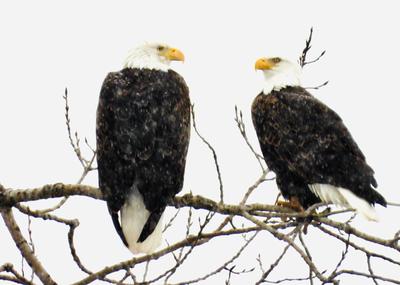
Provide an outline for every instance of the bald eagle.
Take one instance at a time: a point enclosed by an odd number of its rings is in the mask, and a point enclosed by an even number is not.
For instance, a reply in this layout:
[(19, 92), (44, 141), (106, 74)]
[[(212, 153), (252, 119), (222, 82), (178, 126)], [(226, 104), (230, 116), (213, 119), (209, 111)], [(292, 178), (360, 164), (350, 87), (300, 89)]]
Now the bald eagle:
[(341, 119), (336, 113), (300, 86), (300, 66), (289, 61), (278, 57), (271, 58), (261, 58), (256, 61), (255, 68), (263, 72), (265, 79), (263, 91), (255, 98), (252, 104), (252, 119), (264, 158), (268, 166), (276, 175), (276, 183), (284, 198), (288, 199), (291, 205), (300, 209), (304, 209), (316, 203), (322, 202), (335, 204), (345, 208), (353, 208), (369, 220), (377, 220), (377, 214), (372, 206), (376, 203), (386, 206), (385, 198), (375, 190), (377, 186), (373, 169), (368, 165), (364, 156)]
[(168, 202), (182, 189), (184, 177), (185, 165), (190, 135), (190, 107), (189, 90), (183, 78), (169, 67), (170, 61), (184, 61), (184, 56), (181, 51), (163, 44), (144, 44), (132, 50), (127, 57), (123, 70), (107, 74), (101, 89), (97, 111), (96, 133), (97, 137), (97, 154), (99, 186), (105, 198), (115, 229), (126, 246), (134, 253), (151, 253), (161, 244), (162, 217)]

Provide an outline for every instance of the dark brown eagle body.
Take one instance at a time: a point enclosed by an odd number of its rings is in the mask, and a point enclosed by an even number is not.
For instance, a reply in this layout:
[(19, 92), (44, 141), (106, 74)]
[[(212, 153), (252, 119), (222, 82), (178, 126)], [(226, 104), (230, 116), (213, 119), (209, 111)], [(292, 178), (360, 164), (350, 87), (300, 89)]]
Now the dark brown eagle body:
[(144, 204), (150, 215), (139, 238), (140, 242), (146, 239), (148, 235), (152, 233), (169, 201), (181, 190), (183, 185), (186, 157), (190, 135), (190, 103), (188, 87), (182, 77), (172, 70), (164, 71), (150, 69), (126, 68), (118, 72), (109, 73), (102, 86), (97, 112), (97, 152), (99, 179), (99, 186), (105, 197), (115, 227), (122, 240), (127, 245), (118, 217), (118, 213), (124, 205), (129, 194), (136, 188), (141, 194)]
[(261, 93), (254, 100), (252, 106), (252, 117), (263, 155), (268, 166), (276, 175), (277, 184), (282, 194), (286, 199), (297, 198), (301, 205), (305, 208), (321, 201), (308, 187), (312, 184), (326, 184), (347, 189), (371, 204), (378, 203), (386, 206), (386, 200), (374, 189), (377, 185), (372, 168), (367, 164), (365, 158), (340, 118), (336, 113), (314, 97), (303, 88), (298, 86), (283, 87), (278, 91), (274, 90), (267, 95)]

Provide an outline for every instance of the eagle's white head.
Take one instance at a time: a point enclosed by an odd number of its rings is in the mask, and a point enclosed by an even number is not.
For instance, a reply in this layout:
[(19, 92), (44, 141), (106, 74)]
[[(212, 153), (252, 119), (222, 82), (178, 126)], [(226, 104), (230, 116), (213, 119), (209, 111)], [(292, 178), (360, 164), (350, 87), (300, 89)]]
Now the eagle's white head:
[(166, 44), (154, 43), (146, 43), (135, 48), (130, 51), (124, 63), (124, 67), (131, 68), (140, 68), (155, 69), (164, 71), (168, 71), (169, 67), (171, 61), (184, 61), (184, 54), (178, 49), (170, 47)]
[(264, 94), (269, 94), (273, 90), (279, 90), (287, 86), (300, 86), (301, 69), (299, 65), (291, 62), (289, 60), (283, 59), (279, 57), (274, 57), (268, 58), (264, 57), (257, 60), (255, 64), (255, 69), (263, 71), (265, 79), (265, 83), (263, 91)]

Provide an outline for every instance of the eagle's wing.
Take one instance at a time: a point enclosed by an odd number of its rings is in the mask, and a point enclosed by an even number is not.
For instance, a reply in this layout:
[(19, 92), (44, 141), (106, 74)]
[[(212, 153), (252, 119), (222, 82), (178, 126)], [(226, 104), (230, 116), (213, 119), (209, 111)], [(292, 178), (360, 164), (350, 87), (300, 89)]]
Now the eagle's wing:
[(99, 179), (99, 186), (106, 198), (109, 210), (114, 226), (124, 243), (127, 244), (120, 225), (118, 214), (134, 182), (139, 159), (145, 159), (150, 156), (154, 150), (156, 128), (157, 128), (156, 122), (150, 122), (149, 116), (142, 116), (142, 112), (146, 112), (146, 106), (142, 106), (140, 101), (132, 101), (129, 92), (128, 84), (122, 72), (116, 72), (114, 73), (109, 73), (105, 79), (101, 89), (97, 113), (97, 124), (96, 128), (97, 140), (97, 152)]
[(154, 150), (154, 142), (157, 125), (157, 121), (150, 121), (149, 117), (142, 114), (147, 111), (144, 101), (142, 104), (139, 100), (133, 100), (123, 74), (119, 72), (109, 73), (105, 80), (101, 89), (99, 103), (97, 111), (97, 125), (96, 129), (97, 137), (97, 151), (100, 183), (100, 187), (107, 198), (109, 205), (113, 211), (117, 211), (121, 208), (127, 194), (127, 190), (132, 186), (135, 176), (135, 171), (139, 159), (144, 159), (150, 156)]
[(310, 184), (319, 183), (332, 185), (346, 188), (356, 192), (364, 189), (353, 189), (352, 185), (360, 185), (369, 188), (371, 184), (376, 187), (376, 182), (373, 176), (374, 172), (367, 164), (364, 156), (340, 118), (337, 114), (302, 88), (297, 88), (286, 91), (280, 91), (279, 98), (274, 100), (274, 91), (270, 100), (265, 100), (262, 107), (266, 110), (263, 112), (265, 128), (265, 143), (272, 145), (277, 158), (285, 162), (290, 170), (301, 177)]

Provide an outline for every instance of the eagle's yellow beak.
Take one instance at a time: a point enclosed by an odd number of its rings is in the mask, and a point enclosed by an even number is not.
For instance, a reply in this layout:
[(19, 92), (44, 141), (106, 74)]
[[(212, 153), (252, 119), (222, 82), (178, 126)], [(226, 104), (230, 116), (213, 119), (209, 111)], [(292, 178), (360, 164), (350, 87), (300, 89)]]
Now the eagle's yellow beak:
[(169, 48), (165, 51), (164, 55), (168, 60), (173, 61), (182, 61), (182, 63), (185, 59), (184, 55), (179, 49), (175, 48)]
[(273, 68), (275, 64), (269, 59), (264, 57), (259, 59), (255, 62), (255, 70), (268, 70)]

